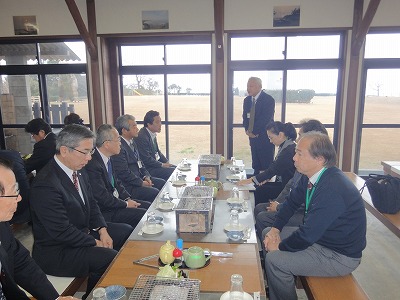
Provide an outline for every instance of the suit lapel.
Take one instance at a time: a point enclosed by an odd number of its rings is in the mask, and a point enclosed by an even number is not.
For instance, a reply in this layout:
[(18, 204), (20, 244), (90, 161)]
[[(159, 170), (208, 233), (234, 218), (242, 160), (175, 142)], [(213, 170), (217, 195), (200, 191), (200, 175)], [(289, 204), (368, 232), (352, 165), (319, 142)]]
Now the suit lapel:
[[(82, 199), (79, 193), (76, 189), (72, 181), (56, 162), (54, 160), (54, 163), (56, 170), (59, 174), (59, 178), (61, 179), (61, 183), (66, 190), (74, 197), (76, 201), (78, 201), (84, 210), (86, 211), (86, 205), (84, 204)], [(87, 203), (87, 197), (86, 188), (83, 188), (84, 186), (83, 180), (81, 179), (81, 175), (79, 171), (78, 172), (78, 179), (80, 187), (81, 187), (82, 193), (85, 199), (85, 203)]]
[(145, 132), (148, 138), (149, 142), (150, 149), (152, 150), (153, 155), (154, 157), (157, 152), (158, 152), (155, 148), (153, 140), (150, 134), (146, 128), (144, 127), (143, 129)]
[[(97, 149), (96, 150), (92, 157), (100, 166), (102, 170), (103, 182), (105, 182), (107, 186), (106, 187), (107, 189), (112, 191), (113, 189), (113, 187), (110, 182), (108, 174), (108, 171), (106, 167), (100, 154)], [(114, 178), (115, 180), (115, 176), (113, 173)]]

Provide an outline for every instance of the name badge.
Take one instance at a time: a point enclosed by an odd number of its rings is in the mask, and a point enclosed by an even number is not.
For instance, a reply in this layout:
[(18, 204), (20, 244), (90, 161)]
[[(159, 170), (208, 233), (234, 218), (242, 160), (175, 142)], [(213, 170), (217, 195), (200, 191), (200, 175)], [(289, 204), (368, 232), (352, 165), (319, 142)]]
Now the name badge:
[(160, 156), (157, 152), (155, 155), (155, 159), (158, 161), (160, 158)]
[(113, 195), (114, 197), (119, 198), (119, 194), (117, 190), (117, 189), (114, 188)]
[(250, 113), (247, 113), (247, 118), (250, 119)]
[(138, 159), (137, 164), (140, 170), (142, 167), (143, 169), (143, 165), (142, 161), (139, 160)]

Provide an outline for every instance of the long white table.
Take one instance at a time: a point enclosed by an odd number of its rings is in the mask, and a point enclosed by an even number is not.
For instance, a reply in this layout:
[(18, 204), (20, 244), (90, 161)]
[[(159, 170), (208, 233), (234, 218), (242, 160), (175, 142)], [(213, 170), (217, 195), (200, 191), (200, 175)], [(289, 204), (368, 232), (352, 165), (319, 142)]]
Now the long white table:
[[(210, 233), (182, 233), (178, 234), (176, 231), (176, 211), (161, 211), (157, 209), (158, 202), (164, 193), (168, 192), (171, 197), (174, 198), (173, 202), (177, 205), (179, 202), (179, 198), (183, 191), (184, 187), (174, 187), (169, 180), (147, 211), (155, 211), (157, 215), (161, 215), (164, 219), (163, 223), (164, 229), (161, 233), (155, 234), (139, 234), (147, 218), (147, 214), (143, 217), (141, 221), (131, 234), (128, 240), (164, 241), (169, 240), (174, 241), (179, 238), (189, 242), (202, 242), (225, 243), (257, 243), (254, 225), (254, 216), (253, 214), (254, 208), (251, 204), (255, 201), (250, 201), (253, 194), (246, 191), (240, 192), (242, 198), (243, 196), (247, 204), (247, 211), (241, 211), (239, 214), (239, 222), (245, 226), (249, 226), (252, 230), (249, 239), (236, 242), (228, 239), (224, 230), (225, 225), (229, 223), (230, 212), (230, 208), (226, 200), (230, 195), (230, 191), (219, 190), (216, 198), (213, 202), (215, 206), (212, 230)], [(194, 179), (197, 175), (197, 167), (196, 163), (192, 161), (192, 166), (191, 171), (183, 172), (176, 170), (170, 177), (174, 178), (177, 171), (187, 175), (187, 186), (194, 185)], [(226, 181), (226, 176), (231, 174), (228, 166), (222, 164), (221, 169), (220, 181)]]

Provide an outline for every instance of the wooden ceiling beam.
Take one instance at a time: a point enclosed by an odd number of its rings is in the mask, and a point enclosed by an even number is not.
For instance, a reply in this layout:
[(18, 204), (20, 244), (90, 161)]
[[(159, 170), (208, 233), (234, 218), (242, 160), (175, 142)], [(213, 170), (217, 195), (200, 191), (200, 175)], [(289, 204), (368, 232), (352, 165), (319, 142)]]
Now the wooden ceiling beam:
[(97, 48), (94, 41), (92, 39), (89, 32), (86, 27), (78, 8), (75, 2), (75, 0), (65, 0), (66, 3), (74, 20), (78, 30), (82, 38), (85, 43), (92, 60), (98, 60), (98, 53)]
[(363, 18), (359, 19), (362, 15), (363, 11), (363, 0), (355, 0), (355, 9), (353, 27), (352, 53), (359, 53), (366, 37), (373, 19), (380, 4), (381, 0), (372, 0), (370, 1), (365, 14)]
[(217, 61), (223, 61), (224, 57), (224, 0), (214, 0), (214, 14), (215, 32), (216, 48), (217, 46), (216, 53), (216, 57)]

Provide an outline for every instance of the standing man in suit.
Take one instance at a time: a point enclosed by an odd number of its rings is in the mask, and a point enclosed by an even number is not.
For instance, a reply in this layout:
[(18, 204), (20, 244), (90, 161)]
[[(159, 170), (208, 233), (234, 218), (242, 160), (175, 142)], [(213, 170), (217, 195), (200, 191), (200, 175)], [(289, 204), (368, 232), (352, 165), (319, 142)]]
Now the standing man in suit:
[(112, 125), (104, 124), (97, 129), (96, 140), (96, 149), (90, 161), (85, 168), (89, 176), (90, 183), (94, 197), (106, 221), (118, 223), (125, 223), (130, 225), (134, 228), (139, 222), (151, 204), (150, 202), (136, 200), (132, 200), (130, 195), (125, 189), (118, 178), (114, 175), (113, 168), (110, 157), (119, 153), (121, 148), (121, 139), (116, 129)]
[(32, 256), (43, 270), (49, 275), (73, 277), (88, 277), (86, 297), (93, 288), (130, 234), (133, 229), (130, 225), (118, 223), (106, 223), (93, 196), (87, 173), (83, 168), (91, 158), (93, 151), (94, 134), (88, 128), (81, 125), (72, 124), (65, 127), (58, 135), (56, 147), (56, 155), (41, 171), (34, 180), (31, 189), (30, 199), (33, 227), (34, 241)]
[(138, 128), (135, 119), (132, 115), (126, 114), (117, 118), (116, 123), (116, 128), (121, 137), (121, 150), (119, 154), (115, 155), (111, 158), (114, 168), (116, 174), (130, 195), (136, 199), (152, 202), (166, 183), (164, 179), (151, 176), (142, 160), (138, 150), (137, 144), (135, 143), (134, 138), (138, 137)]
[(56, 143), (56, 135), (52, 131), (50, 125), (41, 118), (36, 118), (27, 123), (25, 127), (25, 131), (30, 134), (35, 141), (36, 142), (34, 146), (32, 154), (25, 162), (25, 166), (27, 174), (31, 173), (35, 169), (37, 174), (46, 164), (46, 163), (52, 159), (55, 153)]
[(28, 250), (13, 236), (10, 226), (8, 222), (12, 217), (17, 208), (17, 204), (21, 199), (20, 191), (9, 161), (0, 158), (0, 268), (3, 274), (0, 279), (0, 299), (15, 300), (27, 300), (31, 299), (20, 289), (19, 285), (26, 290), (37, 299), (50, 300), (59, 299), (57, 300), (78, 299), (71, 297), (60, 297), (55, 289), (49, 281), (44, 273), (31, 257)]
[(249, 138), (252, 158), (252, 167), (254, 170), (254, 175), (259, 174), (261, 170), (266, 170), (273, 161), (274, 153), (274, 145), (269, 140), (266, 131), (266, 125), (274, 120), (275, 101), (271, 96), (262, 91), (262, 82), (260, 78), (254, 77), (250, 77), (247, 84), (248, 96), (244, 99), (243, 106), (243, 124), (246, 134)]
[(134, 138), (139, 150), (141, 156), (146, 167), (152, 176), (159, 177), (165, 180), (168, 180), (170, 176), (174, 171), (176, 166), (169, 163), (168, 160), (159, 149), (156, 137), (157, 133), (161, 132), (161, 118), (159, 112), (151, 110), (146, 113), (144, 120), (144, 127), (139, 130), (138, 137)]

